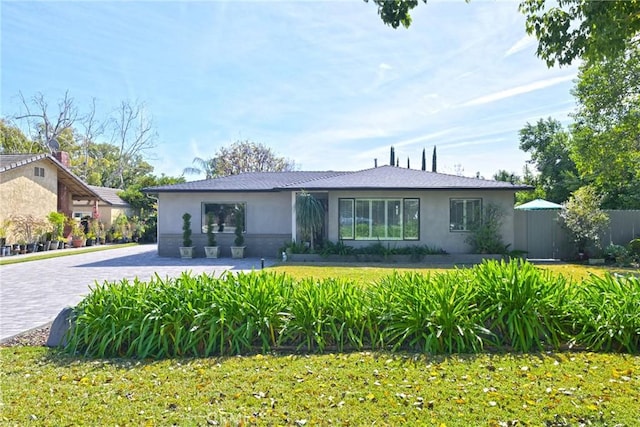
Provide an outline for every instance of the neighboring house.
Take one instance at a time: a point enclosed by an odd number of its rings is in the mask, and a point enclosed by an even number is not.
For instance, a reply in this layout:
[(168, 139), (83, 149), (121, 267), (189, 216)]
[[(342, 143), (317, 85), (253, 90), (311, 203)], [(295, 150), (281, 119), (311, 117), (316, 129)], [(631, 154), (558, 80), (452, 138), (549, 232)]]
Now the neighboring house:
[(342, 240), (345, 244), (356, 247), (378, 242), (395, 246), (427, 245), (453, 253), (469, 253), (469, 247), (465, 242), (469, 228), (483, 206), (490, 204), (498, 206), (504, 214), (501, 231), (505, 244), (514, 244), (514, 192), (531, 188), (500, 181), (492, 181), (389, 166), (350, 172), (307, 172), (303, 171), (248, 173), (207, 180), (147, 188), (142, 191), (158, 196), (158, 251), (160, 256), (179, 256), (178, 247), (182, 245), (182, 216), (186, 211), (192, 215), (192, 239), (200, 257), (206, 241), (206, 214), (212, 211), (216, 216), (217, 244), (222, 247), (222, 256), (229, 256), (229, 248), (233, 243), (235, 224), (234, 210), (238, 207), (244, 208), (244, 221), (246, 252), (248, 256), (277, 256), (283, 244), (299, 239), (296, 223), (295, 202), (297, 192), (306, 191), (322, 201), (325, 208), (325, 225), (319, 238), (335, 242)]
[[(93, 186), (88, 187), (97, 194), (100, 198), (98, 205), (99, 220), (106, 226), (112, 225), (118, 216), (122, 214), (129, 216), (131, 215), (131, 208), (129, 204), (118, 196), (118, 192), (123, 190), (105, 187)], [(94, 205), (91, 201), (81, 200), (74, 200), (73, 205), (73, 218), (78, 219), (88, 216), (92, 216)]]
[(45, 154), (0, 154), (0, 222), (7, 220), (16, 215), (29, 215), (44, 220), (51, 211), (60, 211), (71, 217), (73, 200), (83, 200), (95, 204), (101, 197), (79, 178), (68, 169), (68, 154), (63, 152), (58, 152), (53, 155)]

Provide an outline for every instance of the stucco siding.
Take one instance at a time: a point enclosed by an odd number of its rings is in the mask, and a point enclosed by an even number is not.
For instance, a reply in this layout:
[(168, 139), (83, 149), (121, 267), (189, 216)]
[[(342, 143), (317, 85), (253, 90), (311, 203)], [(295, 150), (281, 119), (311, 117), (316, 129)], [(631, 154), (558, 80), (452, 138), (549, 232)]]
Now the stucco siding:
[[(429, 245), (430, 247), (442, 249), (452, 254), (469, 252), (471, 247), (465, 242), (468, 232), (451, 231), (449, 226), (450, 216), (450, 198), (482, 198), (482, 205), (493, 204), (498, 206), (503, 213), (501, 232), (504, 243), (513, 245), (514, 232), (513, 213), (514, 192), (508, 191), (475, 191), (471, 190), (443, 191), (423, 190), (425, 191), (363, 191), (353, 192), (349, 191), (329, 192), (329, 225), (328, 236), (330, 241), (338, 241), (338, 199), (343, 198), (418, 198), (420, 202), (420, 240), (416, 241), (389, 240), (384, 242), (397, 247), (419, 245)], [(369, 245), (376, 241), (366, 240), (344, 240), (346, 244), (356, 247)]]
[[(196, 248), (196, 256), (204, 256), (203, 248), (206, 243), (206, 234), (202, 232), (203, 203), (246, 203), (245, 221), (246, 223), (245, 240), (246, 249), (244, 253), (248, 256), (261, 256), (270, 257), (277, 256), (279, 248), (285, 243), (291, 241), (291, 195), (287, 192), (239, 193), (161, 193), (158, 198), (158, 250), (160, 256), (178, 256), (178, 247), (182, 246), (182, 216), (186, 211), (192, 215), (191, 223), (193, 244)], [(230, 256), (229, 247), (233, 245), (234, 235), (230, 233), (218, 233), (216, 237), (218, 245), (222, 247), (221, 257)]]
[[(37, 161), (22, 167), (3, 172), (0, 176), (0, 221), (8, 219), (14, 215), (30, 215), (45, 220), (47, 215), (53, 211), (57, 211), (57, 170), (49, 162)], [(44, 176), (35, 176), (34, 168), (44, 168)], [(9, 233), (7, 241), (11, 241), (13, 236)]]

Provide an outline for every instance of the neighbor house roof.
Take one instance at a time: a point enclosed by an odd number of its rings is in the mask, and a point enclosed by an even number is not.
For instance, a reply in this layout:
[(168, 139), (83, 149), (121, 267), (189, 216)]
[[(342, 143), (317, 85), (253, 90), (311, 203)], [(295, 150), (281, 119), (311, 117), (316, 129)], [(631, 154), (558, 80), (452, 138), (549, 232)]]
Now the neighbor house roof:
[(58, 172), (58, 180), (68, 188), (75, 200), (89, 200), (100, 199), (100, 196), (94, 192), (91, 188), (72, 172), (56, 159), (52, 156), (48, 154), (2, 154), (0, 157), (0, 173), (23, 167), (35, 162), (42, 161), (49, 162), (57, 168)]
[(285, 172), (252, 172), (211, 179), (171, 185), (153, 187), (142, 189), (146, 193), (180, 192), (242, 191), (322, 190), (359, 189), (363, 190), (394, 189), (473, 189), (500, 190), (523, 190), (532, 188), (525, 185), (518, 185), (507, 182), (486, 180), (389, 166), (375, 168), (358, 171), (342, 172), (331, 171), (319, 172), (305, 172), (301, 171)]
[(116, 189), (107, 187), (93, 186), (88, 186), (97, 194), (98, 194), (103, 201), (112, 206), (116, 206), (129, 207), (129, 203), (124, 200), (118, 196), (118, 192), (123, 191), (120, 189)]

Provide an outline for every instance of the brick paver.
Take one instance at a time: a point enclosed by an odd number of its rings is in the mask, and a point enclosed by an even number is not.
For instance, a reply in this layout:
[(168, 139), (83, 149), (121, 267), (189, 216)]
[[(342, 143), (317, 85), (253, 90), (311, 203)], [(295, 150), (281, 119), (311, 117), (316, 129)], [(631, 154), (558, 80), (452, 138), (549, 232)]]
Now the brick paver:
[[(195, 258), (188, 260), (177, 258), (162, 258), (158, 256), (156, 245), (141, 245), (109, 250), (0, 266), (0, 340), (4, 339), (50, 322), (64, 307), (76, 305), (89, 291), (90, 286), (97, 282), (121, 280), (122, 278), (147, 280), (157, 273), (160, 277), (176, 277), (186, 270), (196, 274), (205, 272), (218, 275), (228, 270), (241, 271), (260, 270), (262, 260), (253, 258), (241, 259), (222, 258), (218, 259)], [(266, 259), (265, 266), (273, 265), (275, 259)]]

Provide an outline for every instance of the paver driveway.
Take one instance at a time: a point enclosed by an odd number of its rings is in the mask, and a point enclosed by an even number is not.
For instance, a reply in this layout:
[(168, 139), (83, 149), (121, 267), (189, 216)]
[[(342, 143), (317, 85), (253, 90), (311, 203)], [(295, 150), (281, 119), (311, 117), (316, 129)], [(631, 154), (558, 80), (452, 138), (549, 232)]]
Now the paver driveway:
[[(24, 331), (40, 326), (53, 320), (63, 307), (76, 305), (89, 290), (90, 286), (96, 282), (120, 280), (124, 278), (146, 280), (157, 274), (161, 277), (175, 277), (188, 270), (195, 274), (204, 272), (218, 275), (228, 270), (239, 271), (257, 270), (261, 268), (261, 259), (234, 259), (226, 258), (214, 259), (198, 258), (187, 260), (176, 258), (162, 258), (157, 256), (157, 245), (140, 245), (109, 250), (0, 266), (0, 340), (7, 338)], [(267, 259), (264, 266), (272, 265), (276, 260)]]

